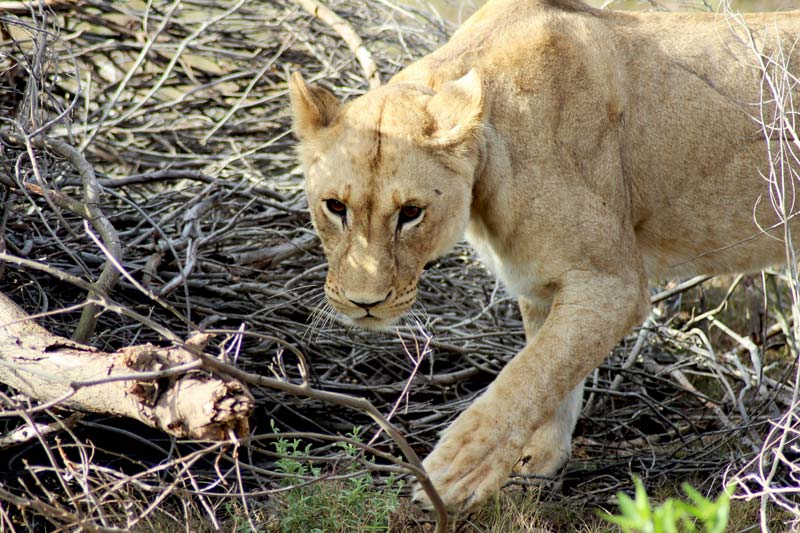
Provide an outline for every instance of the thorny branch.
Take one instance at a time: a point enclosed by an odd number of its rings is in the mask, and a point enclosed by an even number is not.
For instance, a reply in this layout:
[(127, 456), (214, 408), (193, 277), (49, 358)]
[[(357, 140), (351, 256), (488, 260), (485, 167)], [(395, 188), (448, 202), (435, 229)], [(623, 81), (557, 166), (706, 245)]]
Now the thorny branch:
[[(773, 502), (791, 515), (793, 530), (800, 524), (800, 510), (796, 455), (800, 438), (800, 418), (797, 410), (800, 403), (800, 319), (800, 278), (798, 274), (798, 256), (794, 245), (795, 239), (788, 221), (792, 218), (797, 198), (796, 189), (800, 181), (800, 133), (796, 128), (797, 107), (794, 98), (800, 84), (800, 63), (797, 59), (797, 40), (787, 49), (778, 42), (773, 46), (765, 46), (757, 40), (752, 30), (739, 15), (732, 12), (729, 3), (724, 2), (725, 14), (732, 31), (746, 44), (762, 77), (762, 95), (754, 121), (759, 125), (767, 146), (765, 171), (761, 175), (769, 184), (772, 207), (782, 225), (786, 257), (786, 274), (784, 278), (789, 296), (791, 317), (781, 322), (789, 353), (795, 364), (795, 373), (787, 407), (781, 415), (770, 420), (770, 426), (759, 453), (738, 473), (737, 480), (745, 498), (759, 497), (761, 506), (760, 531), (770, 532), (768, 504)], [(758, 348), (750, 343), (743, 341), (757, 370), (761, 365)], [(768, 35), (778, 32), (777, 28), (768, 27), (761, 30)]]

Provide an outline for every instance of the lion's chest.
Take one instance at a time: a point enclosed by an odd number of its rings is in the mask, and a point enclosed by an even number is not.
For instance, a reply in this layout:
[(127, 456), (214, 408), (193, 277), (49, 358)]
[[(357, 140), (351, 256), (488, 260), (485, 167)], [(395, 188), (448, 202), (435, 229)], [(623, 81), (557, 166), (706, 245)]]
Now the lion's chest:
[(535, 261), (521, 260), (506, 252), (492, 236), (485, 226), (478, 221), (472, 220), (467, 228), (466, 237), (468, 241), (475, 250), (483, 263), (497, 278), (501, 280), (511, 295), (516, 297), (524, 296), (536, 302), (548, 305), (550, 301), (545, 301), (541, 296), (543, 292), (542, 287), (541, 274)]

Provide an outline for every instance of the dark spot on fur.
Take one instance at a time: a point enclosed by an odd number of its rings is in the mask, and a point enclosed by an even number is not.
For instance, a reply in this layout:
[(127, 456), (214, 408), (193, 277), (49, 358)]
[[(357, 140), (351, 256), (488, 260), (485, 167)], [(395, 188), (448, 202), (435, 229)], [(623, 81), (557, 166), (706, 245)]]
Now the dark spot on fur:
[(374, 143), (375, 149), (372, 156), (369, 161), (370, 170), (376, 175), (381, 164), (381, 160), (382, 156), (381, 151), (382, 138), (381, 133), (381, 124), (386, 103), (385, 101), (381, 103), (378, 113), (378, 122), (374, 134)]

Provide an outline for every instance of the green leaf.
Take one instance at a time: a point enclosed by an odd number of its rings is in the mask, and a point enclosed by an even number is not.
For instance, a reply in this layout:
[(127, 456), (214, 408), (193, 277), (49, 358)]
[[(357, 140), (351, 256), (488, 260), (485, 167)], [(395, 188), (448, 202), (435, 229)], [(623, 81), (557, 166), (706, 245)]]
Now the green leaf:
[(639, 478), (634, 477), (635, 494), (633, 498), (623, 493), (617, 493), (617, 497), (620, 514), (597, 513), (601, 518), (620, 527), (624, 533), (694, 533), (701, 524), (705, 533), (725, 533), (729, 517), (729, 502), (734, 486), (729, 486), (712, 502), (688, 484), (683, 484), (683, 490), (691, 502), (670, 498), (661, 504), (656, 506), (650, 501), (643, 483)]
[(615, 496), (617, 496), (618, 504), (621, 512), (623, 516), (633, 519), (639, 518), (639, 514), (636, 506), (633, 500), (625, 493), (620, 492)]
[(702, 510), (707, 510), (711, 502), (697, 490), (687, 483), (682, 483), (682, 489), (697, 507)]
[(654, 533), (678, 533), (677, 524), (679, 512), (674, 504), (674, 500), (669, 499), (654, 510), (653, 513)]
[(634, 519), (622, 516), (617, 516), (606, 513), (601, 513), (600, 516), (605, 520), (618, 526), (626, 533), (637, 530), (638, 522)]
[(633, 479), (635, 487), (635, 497), (636, 509), (640, 518), (641, 518), (649, 522), (651, 519), (651, 505), (643, 483), (640, 478), (636, 477)]

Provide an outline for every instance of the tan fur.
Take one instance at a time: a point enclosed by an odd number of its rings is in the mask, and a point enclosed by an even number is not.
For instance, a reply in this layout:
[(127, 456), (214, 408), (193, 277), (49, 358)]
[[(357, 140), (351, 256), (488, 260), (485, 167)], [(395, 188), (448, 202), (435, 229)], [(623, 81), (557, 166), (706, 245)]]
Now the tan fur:
[[(520, 299), (528, 342), (479, 399), (448, 428), (424, 464), (449, 507), (469, 506), (486, 498), (501, 484), (522, 454), (531, 458), (530, 471), (553, 473), (568, 456), (571, 432), (578, 412), (583, 381), (624, 334), (645, 317), (649, 306), (647, 279), (692, 273), (753, 270), (782, 259), (781, 227), (766, 237), (759, 230), (777, 223), (761, 172), (767, 168), (765, 145), (751, 116), (757, 114), (761, 79), (752, 55), (720, 14), (629, 14), (595, 11), (576, 0), (494, 0), (470, 18), (445, 46), (401, 71), (389, 84), (341, 106), (323, 89), (308, 87), (299, 75), (292, 78), (291, 95), (311, 215), (330, 263), (326, 291), (333, 306), (356, 325), (384, 328), (412, 305), (422, 267), (466, 235), (492, 269)], [(799, 12), (746, 16), (764, 53), (769, 55), (780, 38), (788, 48), (800, 32)], [(422, 219), (398, 229), (398, 212), (404, 204), (425, 208)], [(347, 205), (346, 223), (325, 208), (329, 198)]]

